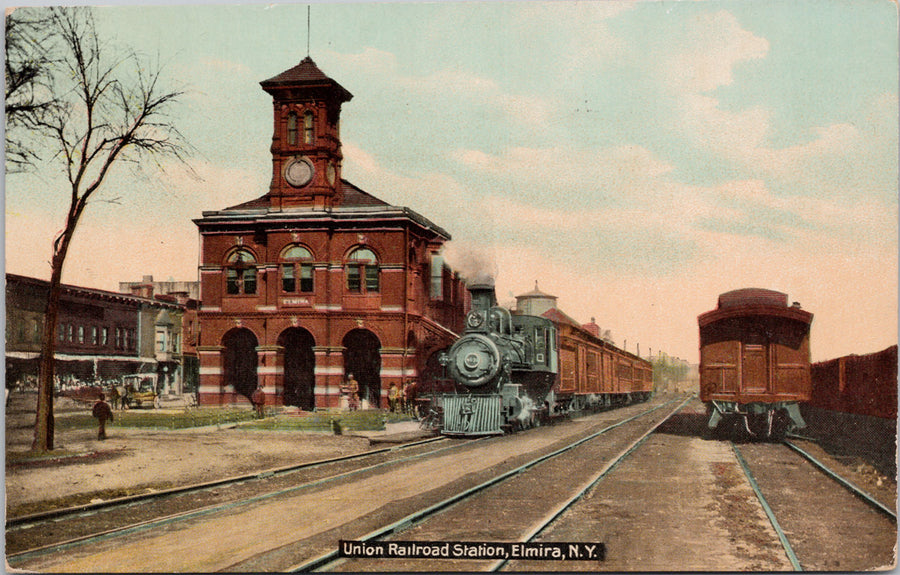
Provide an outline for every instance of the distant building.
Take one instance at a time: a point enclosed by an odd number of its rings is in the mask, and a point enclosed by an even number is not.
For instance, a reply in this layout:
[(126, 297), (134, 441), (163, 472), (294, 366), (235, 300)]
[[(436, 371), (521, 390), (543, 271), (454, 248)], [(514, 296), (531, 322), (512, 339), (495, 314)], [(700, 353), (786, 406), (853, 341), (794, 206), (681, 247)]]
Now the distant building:
[(540, 316), (549, 310), (557, 308), (557, 297), (543, 292), (538, 289), (538, 282), (535, 280), (535, 287), (533, 291), (515, 297), (516, 301), (516, 312), (523, 315)]
[(338, 127), (341, 105), (353, 95), (327, 76), (307, 57), (300, 64), (260, 84), (273, 98), (272, 178), (268, 193), (254, 200), (217, 211), (205, 212), (196, 222), (201, 238), (200, 381), (200, 404), (245, 403), (258, 385), (264, 390), (268, 403), (308, 409), (340, 406), (343, 386), (352, 373), (366, 405), (385, 407), (389, 385), (416, 379), (429, 379), (438, 368), (437, 352), (449, 345), (462, 329), (467, 294), (461, 279), (445, 265), (439, 251), (450, 236), (445, 230), (409, 208), (390, 205), (341, 178), (341, 144)]
[[(121, 375), (144, 373), (157, 375), (159, 392), (179, 396), (196, 378), (196, 359), (185, 355), (181, 333), (183, 318), (192, 303), (173, 298), (157, 299), (63, 284), (59, 308), (55, 375), (60, 386), (119, 383)], [(26, 384), (36, 382), (46, 306), (49, 290), (49, 281), (12, 274), (6, 274), (6, 365), (8, 382)]]
[[(140, 282), (119, 282), (119, 292), (128, 293), (134, 296), (177, 304), (180, 308), (180, 313), (174, 315), (162, 310), (153, 318), (147, 318), (143, 324), (147, 330), (153, 325), (154, 354), (160, 365), (161, 389), (173, 395), (194, 394), (198, 391), (199, 381), (199, 361), (196, 347), (199, 340), (199, 321), (197, 315), (200, 305), (199, 299), (200, 287), (199, 281), (154, 281), (153, 275), (145, 275)], [(151, 334), (147, 332), (148, 341)]]

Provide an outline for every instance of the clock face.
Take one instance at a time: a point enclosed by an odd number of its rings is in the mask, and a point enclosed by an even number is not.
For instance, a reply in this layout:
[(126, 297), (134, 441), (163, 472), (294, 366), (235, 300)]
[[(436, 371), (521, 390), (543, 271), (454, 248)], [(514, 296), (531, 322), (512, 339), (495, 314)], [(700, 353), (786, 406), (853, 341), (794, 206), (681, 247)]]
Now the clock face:
[(313, 167), (309, 161), (304, 158), (294, 158), (286, 166), (284, 172), (284, 177), (289, 184), (295, 187), (303, 187), (311, 181), (313, 174)]

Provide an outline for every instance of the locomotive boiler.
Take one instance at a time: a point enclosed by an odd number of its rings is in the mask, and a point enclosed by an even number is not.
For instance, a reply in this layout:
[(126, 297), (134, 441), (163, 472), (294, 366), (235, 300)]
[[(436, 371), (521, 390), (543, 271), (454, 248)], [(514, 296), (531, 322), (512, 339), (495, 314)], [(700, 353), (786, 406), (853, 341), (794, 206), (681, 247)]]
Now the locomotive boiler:
[(762, 438), (781, 435), (790, 429), (806, 427), (797, 404), (810, 400), (811, 393), (809, 332), (813, 315), (801, 309), (797, 302), (788, 307), (787, 294), (765, 289), (744, 288), (719, 295), (717, 308), (698, 316), (700, 343), (700, 398), (707, 406), (709, 429), (717, 429), (725, 421), (736, 422), (753, 437)]
[(558, 365), (556, 328), (553, 322), (543, 317), (512, 314), (508, 309), (498, 306), (493, 285), (474, 285), (469, 287), (472, 297), (472, 307), (466, 318), (465, 332), (440, 360), (460, 389), (460, 393), (444, 395), (442, 399), (443, 413), (442, 432), (450, 435), (501, 434), (511, 428), (527, 428), (538, 424), (548, 411), (547, 396), (556, 380)]

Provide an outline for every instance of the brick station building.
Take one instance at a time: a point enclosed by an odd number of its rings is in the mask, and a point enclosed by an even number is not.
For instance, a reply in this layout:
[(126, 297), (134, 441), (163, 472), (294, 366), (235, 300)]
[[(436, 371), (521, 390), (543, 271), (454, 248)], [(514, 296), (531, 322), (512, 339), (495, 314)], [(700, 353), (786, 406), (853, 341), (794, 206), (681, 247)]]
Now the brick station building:
[(205, 212), (196, 222), (201, 238), (200, 375), (199, 402), (206, 405), (245, 403), (258, 385), (264, 390), (267, 404), (296, 406), (302, 410), (341, 406), (341, 387), (351, 373), (359, 383), (359, 397), (369, 406), (386, 407), (389, 385), (429, 379), (437, 368), (437, 352), (449, 345), (460, 331), (468, 302), (464, 282), (444, 264), (439, 252), (450, 234), (410, 208), (389, 205), (341, 178), (341, 144), (338, 127), (341, 107), (353, 95), (323, 73), (308, 56), (298, 65), (260, 84), (273, 98), (272, 178), (268, 193), (254, 200), (217, 211)]

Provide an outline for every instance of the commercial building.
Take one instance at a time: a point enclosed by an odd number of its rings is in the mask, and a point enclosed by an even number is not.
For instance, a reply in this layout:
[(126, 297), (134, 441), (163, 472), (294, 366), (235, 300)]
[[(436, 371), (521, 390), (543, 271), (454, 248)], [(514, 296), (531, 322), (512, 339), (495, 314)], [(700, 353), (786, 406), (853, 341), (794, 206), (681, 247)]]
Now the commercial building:
[[(163, 395), (178, 396), (195, 388), (197, 365), (196, 355), (189, 346), (185, 351), (183, 332), (185, 316), (198, 306), (196, 300), (163, 296), (155, 297), (150, 293), (145, 297), (63, 284), (60, 299), (55, 360), (56, 389), (86, 385), (119, 385), (123, 375), (148, 374), (157, 382), (157, 391)], [(49, 281), (12, 274), (6, 274), (6, 369), (7, 385), (36, 385), (46, 305), (49, 291)]]

